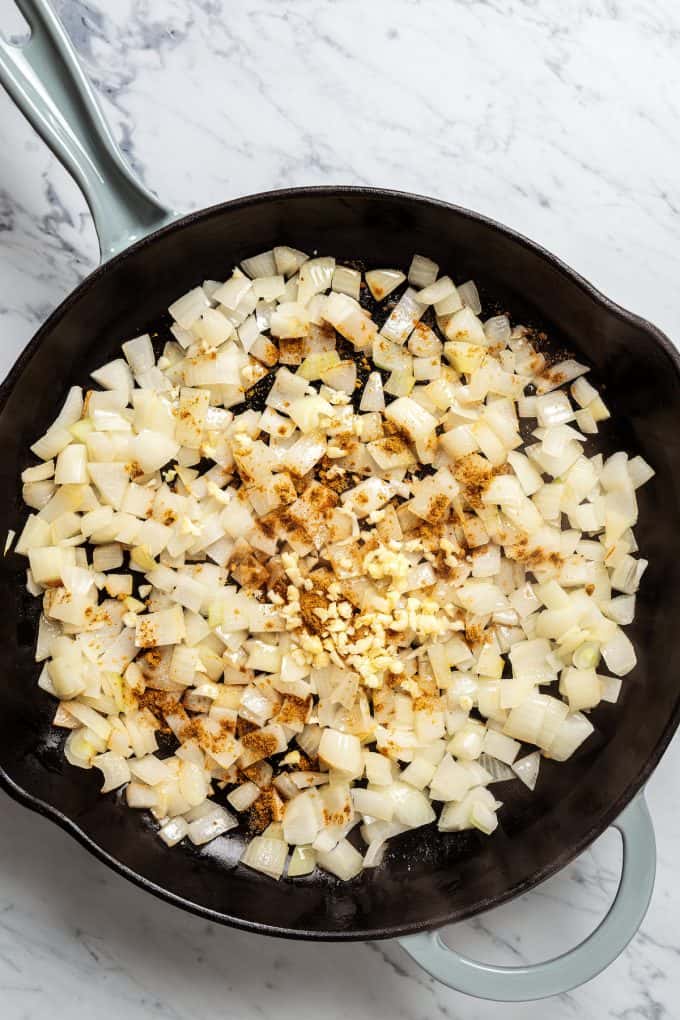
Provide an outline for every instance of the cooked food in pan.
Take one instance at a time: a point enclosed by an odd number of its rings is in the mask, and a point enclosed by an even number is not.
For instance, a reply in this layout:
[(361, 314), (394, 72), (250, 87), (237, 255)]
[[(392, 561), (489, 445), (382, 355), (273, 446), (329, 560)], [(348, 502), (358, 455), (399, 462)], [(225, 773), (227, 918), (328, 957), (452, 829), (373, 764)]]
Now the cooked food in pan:
[(495, 831), (504, 782), (537, 783), (541, 756), (566, 761), (594, 731), (589, 714), (601, 701), (614, 702), (637, 657), (623, 628), (635, 618), (635, 595), (647, 562), (636, 555), (637, 488), (654, 474), (643, 458), (597, 452), (597, 432), (610, 413), (580, 362), (549, 359), (539, 336), (502, 313), (484, 316), (474, 282), (457, 285), (429, 259), (416, 254), (408, 271), (356, 268), (282, 246), (245, 260), (226, 281), (206, 281), (172, 303), (167, 331), (125, 340), (121, 357), (91, 373), (97, 389), (72, 388), (54, 424), (31, 448), (39, 462), (22, 473), (24, 500), (32, 508), (15, 548), (29, 558), (28, 589), (44, 603), (36, 647), (40, 686), (59, 700), (53, 724), (69, 731), (63, 751), (72, 766), (102, 771), (104, 793), (119, 791), (130, 807), (151, 810), (163, 842), (204, 844), (242, 823), (250, 837), (241, 862), (274, 878), (302, 876), (318, 866), (346, 881), (379, 862), (387, 839), (436, 821), (440, 830)]

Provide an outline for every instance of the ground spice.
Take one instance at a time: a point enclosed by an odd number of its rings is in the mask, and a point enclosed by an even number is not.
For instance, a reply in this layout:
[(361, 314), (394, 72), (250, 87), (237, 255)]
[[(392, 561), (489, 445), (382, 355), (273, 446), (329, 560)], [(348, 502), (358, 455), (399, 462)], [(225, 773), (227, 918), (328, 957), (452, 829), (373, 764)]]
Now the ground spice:
[(260, 834), (273, 822), (282, 820), (284, 804), (274, 786), (270, 786), (262, 790), (261, 794), (248, 810), (247, 825), (249, 832), (255, 835)]

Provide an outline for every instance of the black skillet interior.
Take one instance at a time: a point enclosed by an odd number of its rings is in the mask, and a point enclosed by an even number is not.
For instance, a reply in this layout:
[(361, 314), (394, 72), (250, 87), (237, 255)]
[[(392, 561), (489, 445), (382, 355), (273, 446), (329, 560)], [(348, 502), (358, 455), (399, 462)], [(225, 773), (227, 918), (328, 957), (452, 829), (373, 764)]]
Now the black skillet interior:
[(53, 419), (69, 384), (87, 384), (88, 372), (119, 353), (119, 343), (152, 327), (171, 300), (205, 278), (223, 278), (240, 259), (282, 243), (376, 266), (406, 267), (416, 250), (433, 258), (459, 282), (471, 277), (479, 282), (486, 309), (507, 308), (514, 318), (545, 329), (557, 345), (573, 351), (592, 364), (614, 417), (603, 429), (605, 446), (642, 453), (658, 474), (642, 491), (638, 542), (650, 563), (638, 600), (638, 616), (630, 632), (640, 657), (617, 706), (604, 705), (592, 714), (597, 731), (575, 758), (560, 767), (545, 763), (533, 796), (517, 782), (502, 787), (501, 826), (493, 838), (419, 830), (392, 842), (382, 866), (345, 885), (323, 874), (279, 884), (236, 864), (243, 840), (232, 833), (201, 850), (165, 849), (142, 814), (125, 809), (113, 795), (99, 796), (100, 773), (75, 771), (63, 761), (59, 732), (50, 729), (53, 701), (37, 688), (33, 649), (38, 602), (23, 591), (24, 560), (12, 553), (3, 560), (0, 575), (0, 762), (7, 791), (64, 826), (102, 858), (149, 890), (212, 919), (273, 934), (326, 939), (384, 938), (460, 919), (510, 898), (558, 870), (605, 829), (647, 777), (677, 726), (680, 710), (676, 681), (680, 668), (680, 644), (675, 629), (680, 599), (680, 560), (676, 535), (680, 499), (679, 358), (659, 331), (610, 304), (543, 251), (494, 224), (452, 206), (394, 193), (335, 188), (276, 193), (236, 201), (189, 217), (132, 248), (86, 280), (41, 329), (4, 386), (0, 418), (2, 488), (7, 496), (0, 509), (0, 536), (24, 521), (18, 476), (28, 461), (28, 447)]

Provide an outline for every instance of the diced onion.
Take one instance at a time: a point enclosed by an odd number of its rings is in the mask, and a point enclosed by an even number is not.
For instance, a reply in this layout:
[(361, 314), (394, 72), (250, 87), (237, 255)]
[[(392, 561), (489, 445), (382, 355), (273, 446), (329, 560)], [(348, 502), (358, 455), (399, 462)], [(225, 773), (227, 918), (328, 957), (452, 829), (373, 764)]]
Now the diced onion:
[(381, 301), (406, 280), (405, 274), (401, 271), (384, 269), (386, 270), (374, 270), (368, 271), (365, 275), (366, 282), (375, 300)]
[(215, 804), (209, 812), (196, 820), (189, 823), (187, 830), (188, 837), (193, 844), (199, 846), (204, 844), (236, 827), (239, 823), (231, 814)]
[(423, 314), (426, 308), (426, 304), (418, 300), (417, 293), (411, 288), (407, 288), (385, 322), (380, 332), (385, 339), (398, 344), (403, 344)]
[(413, 257), (408, 274), (408, 280), (411, 285), (423, 288), (429, 286), (435, 282), (439, 268), (437, 264), (430, 259), (417, 253)]
[(283, 873), (287, 857), (288, 847), (284, 841), (263, 836), (256, 836), (250, 841), (241, 857), (241, 863), (253, 869), (261, 872), (274, 879), (279, 879)]
[(476, 316), (481, 313), (482, 308), (477, 288), (474, 281), (470, 280), (458, 286), (458, 293), (464, 305), (469, 308)]
[(331, 850), (317, 853), (317, 863), (325, 870), (346, 882), (357, 876), (363, 867), (363, 859), (361, 854), (344, 838)]
[(516, 774), (515, 769), (516, 762), (511, 766), (488, 754), (484, 753), (479, 756), (478, 762), (492, 777), (492, 781), (499, 782), (514, 779)]
[(540, 755), (537, 751), (515, 761), (512, 766), (512, 770), (516, 775), (529, 789), (533, 791), (536, 785), (540, 766)]
[(287, 872), (288, 878), (302, 877), (310, 874), (316, 869), (316, 854), (310, 846), (296, 846), (292, 853)]
[(374, 372), (369, 375), (363, 390), (360, 406), (360, 410), (364, 412), (380, 412), (384, 410), (385, 406), (385, 401), (383, 391), (382, 379), (378, 372)]

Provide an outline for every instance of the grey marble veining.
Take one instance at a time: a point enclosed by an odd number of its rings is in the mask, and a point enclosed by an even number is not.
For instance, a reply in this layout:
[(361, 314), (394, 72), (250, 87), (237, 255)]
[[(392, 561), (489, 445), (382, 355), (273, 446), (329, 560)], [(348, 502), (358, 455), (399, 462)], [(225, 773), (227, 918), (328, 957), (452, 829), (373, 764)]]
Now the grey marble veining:
[[(673, 0), (578, 0), (564, 5), (551, 0), (327, 0), (229, 2), (217, 0), (58, 0), (58, 9), (92, 78), (114, 131), (135, 171), (172, 207), (186, 210), (257, 190), (309, 183), (366, 183), (436, 195), (501, 219), (556, 252), (612, 297), (680, 337), (676, 282), (680, 265), (680, 183), (676, 174), (680, 130), (680, 10)], [(3, 797), (0, 841), (0, 1014), (4, 1020), (144, 1018), (337, 1019), (350, 1015), (415, 1020), (544, 1020), (676, 1020), (680, 987), (680, 883), (676, 864), (680, 833), (675, 776), (680, 760), (680, 745), (676, 739), (647, 788), (659, 844), (659, 870), (652, 907), (637, 939), (611, 968), (584, 988), (549, 1003), (517, 1006), (475, 1002), (429, 981), (395, 945), (315, 945), (269, 940), (218, 928), (144, 895), (96, 862), (64, 834)], [(4, 95), (0, 93), (0, 368), (4, 373), (39, 324), (96, 262), (97, 245), (84, 202), (75, 187)], [(609, 832), (584, 856), (534, 893), (450, 931), (450, 944), (496, 962), (532, 961), (567, 948), (594, 927), (614, 895), (620, 867), (619, 839)]]

